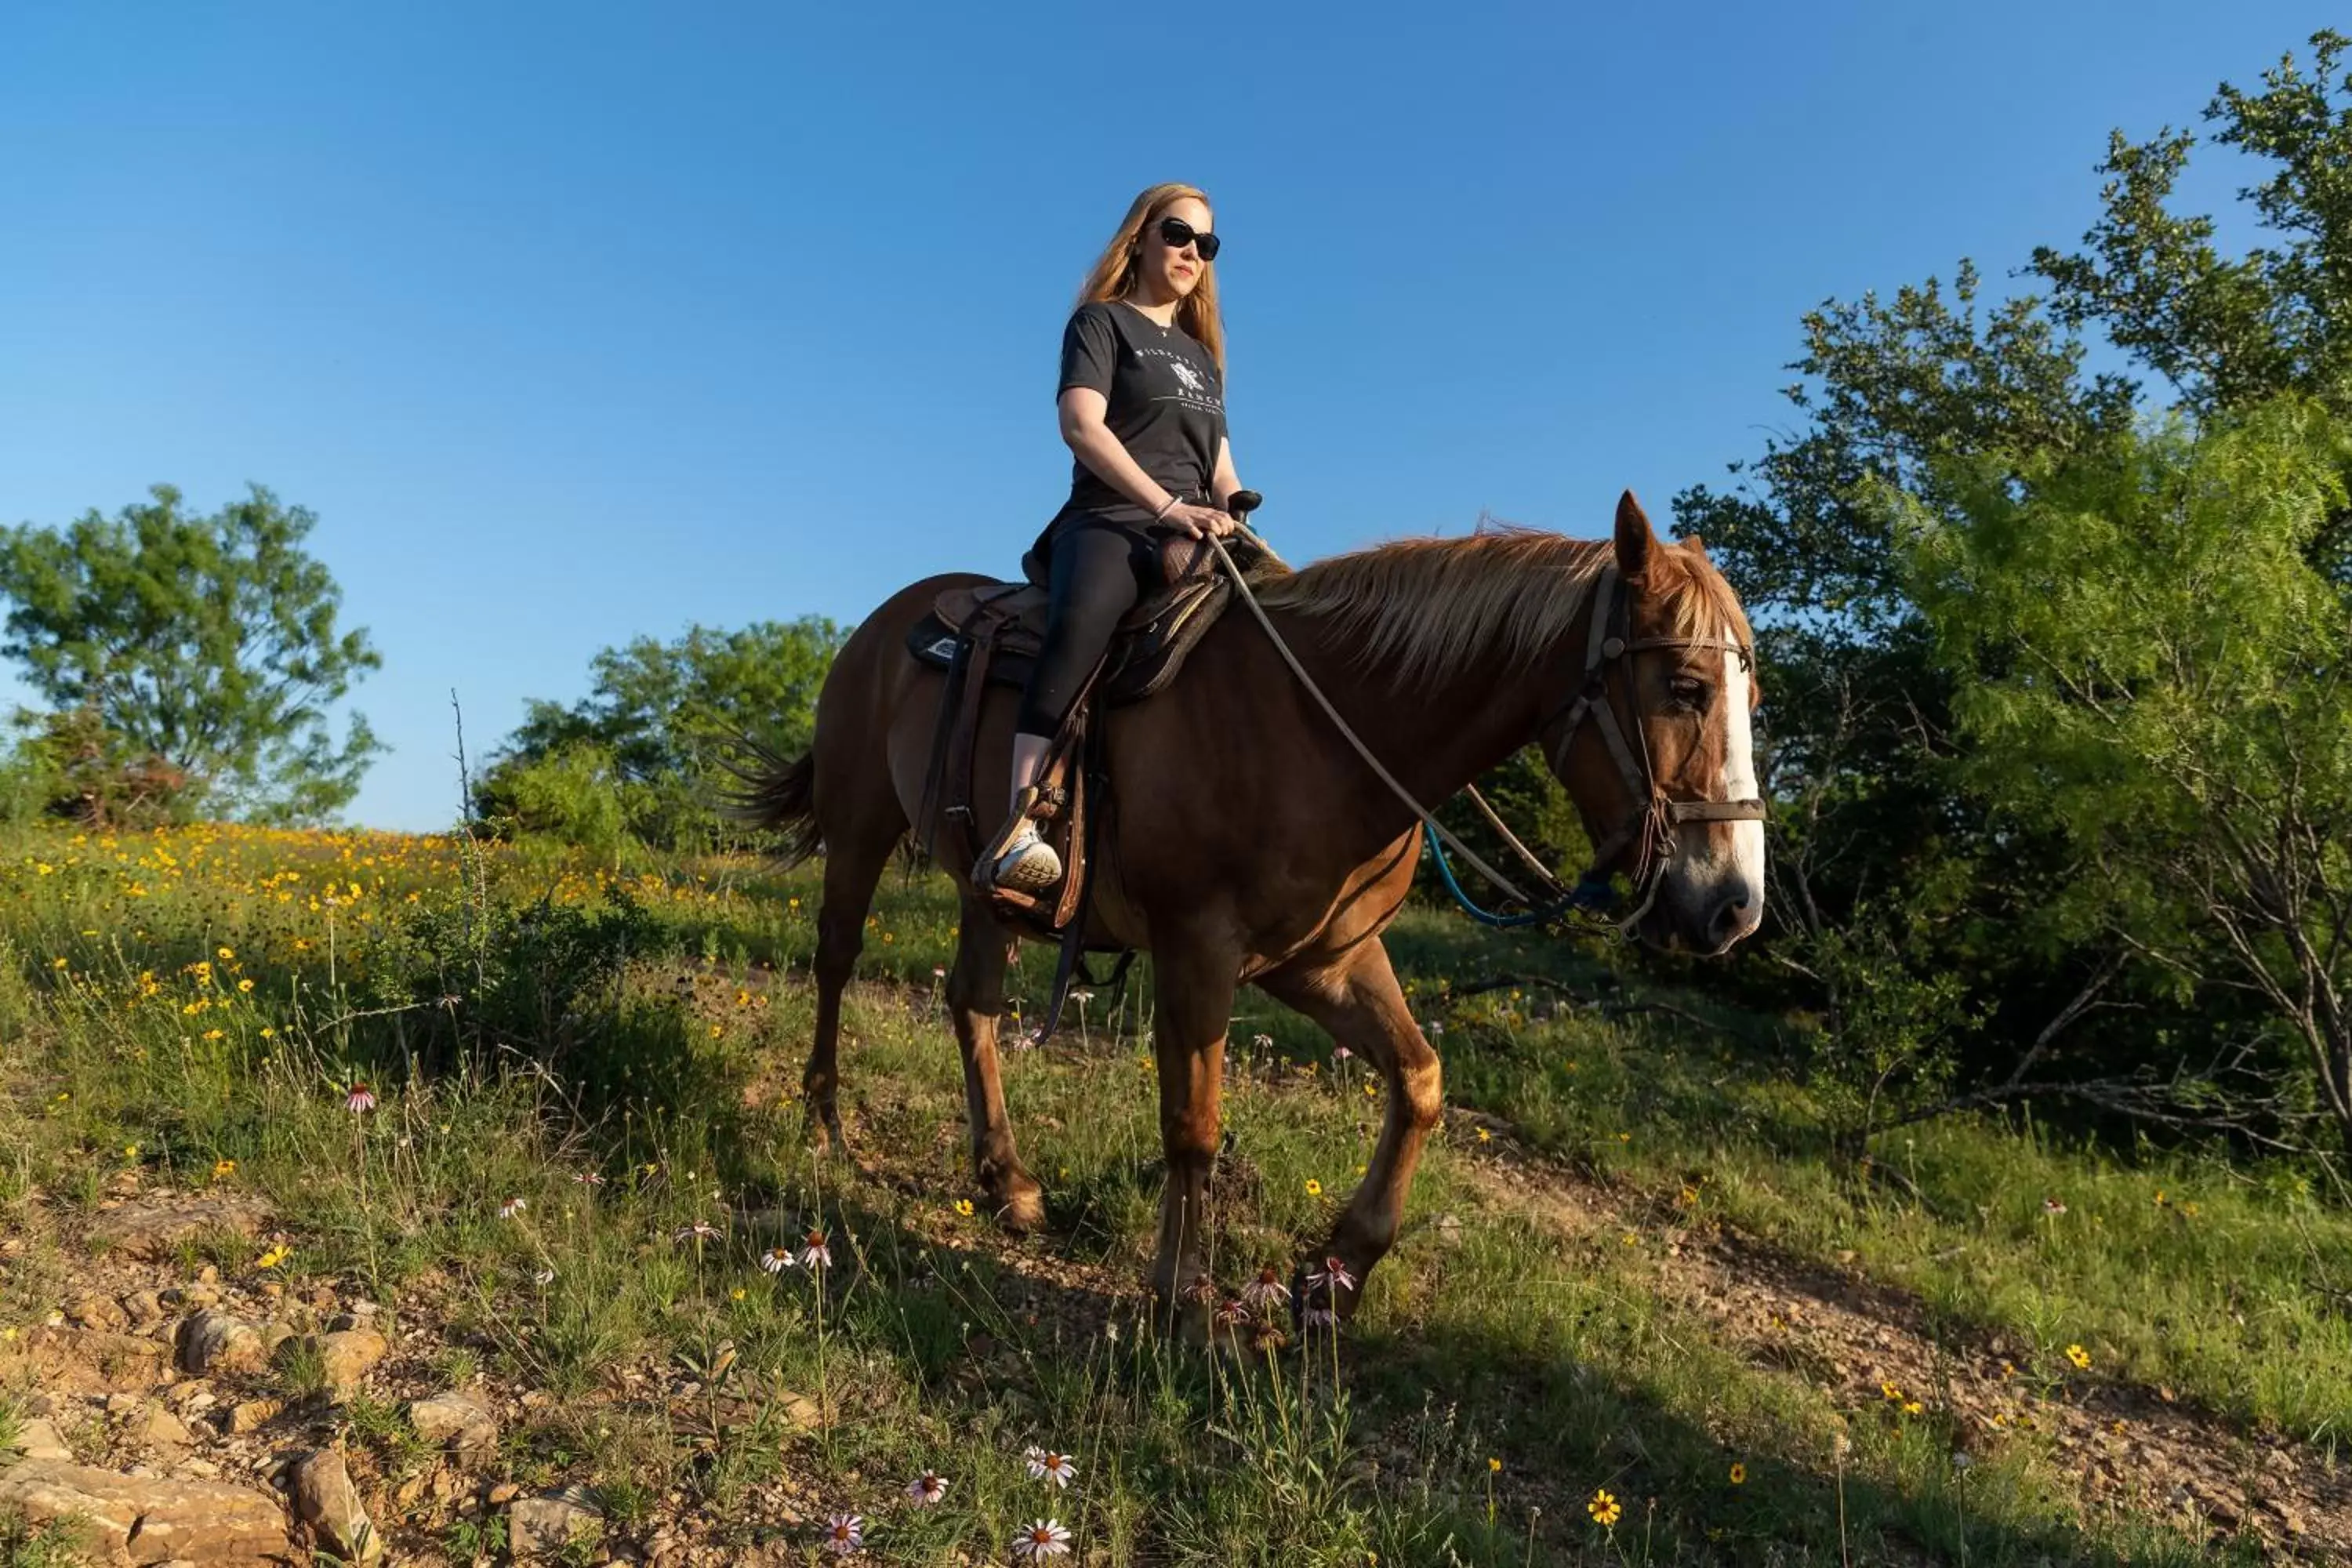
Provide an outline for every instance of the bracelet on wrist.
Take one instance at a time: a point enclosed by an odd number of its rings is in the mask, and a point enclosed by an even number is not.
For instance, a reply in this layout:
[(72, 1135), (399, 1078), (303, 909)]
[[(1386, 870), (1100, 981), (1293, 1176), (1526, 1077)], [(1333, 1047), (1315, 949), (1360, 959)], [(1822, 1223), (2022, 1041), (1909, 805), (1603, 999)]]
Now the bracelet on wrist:
[(1172, 496), (1154, 513), (1151, 521), (1156, 522), (1163, 520), (1167, 514), (1181, 503), (1181, 497)]

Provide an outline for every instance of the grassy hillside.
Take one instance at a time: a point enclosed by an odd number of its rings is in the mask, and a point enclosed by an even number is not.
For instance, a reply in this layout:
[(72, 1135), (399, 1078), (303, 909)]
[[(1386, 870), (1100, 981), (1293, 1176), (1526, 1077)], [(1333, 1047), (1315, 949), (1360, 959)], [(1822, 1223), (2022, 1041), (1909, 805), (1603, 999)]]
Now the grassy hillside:
[[(553, 858), (431, 838), (205, 828), (119, 839), (43, 828), (0, 842), (0, 1432), (42, 1421), (85, 1463), (266, 1481), (294, 1452), (340, 1447), (376, 1527), (402, 1561), (490, 1562), (554, 1519), (577, 1562), (815, 1562), (835, 1514), (856, 1513), (866, 1560), (1001, 1563), (1034, 1520), (1065, 1526), (1078, 1563), (2184, 1563), (2352, 1552), (2352, 1482), (2337, 1461), (2352, 1402), (2352, 1222), (2289, 1178), (2202, 1159), (2114, 1157), (1982, 1121), (1936, 1123), (1843, 1161), (1766, 1021), (1722, 1016), (1700, 994), (1635, 994), (1591, 952), (1410, 914), (1391, 944), (1445, 1061), (1447, 1106), (1401, 1241), (1345, 1339), (1297, 1339), (1271, 1310), (1212, 1355), (1160, 1343), (1139, 1293), (1159, 1179), (1146, 988), (1093, 997), (1066, 1037), (1010, 1058), (1006, 1093), (1026, 1157), (1051, 1192), (1047, 1232), (1013, 1242), (970, 1209), (959, 1064), (939, 1003), (955, 912), (937, 879), (893, 874), (876, 910), (843, 1058), (848, 1158), (807, 1153), (793, 1095), (808, 1033), (816, 879), (726, 863), (625, 879)], [(1303, 1021), (1245, 992), (1236, 1021), (1216, 1240), (1219, 1284), (1234, 1292), (1318, 1236), (1370, 1147), (1381, 1087)], [(194, 1377), (136, 1352), (208, 1303), (278, 1341), (255, 1365)], [(446, 1453), (413, 1406), (451, 1390), (476, 1394), (496, 1438)], [(321, 1360), (334, 1321), (381, 1329), (382, 1355), (352, 1374)], [(23, 1516), (1, 1526), (0, 1563), (53, 1562), (62, 1536)], [(1071, 1456), (1069, 1485), (1031, 1477), (1030, 1446)], [(1029, 948), (1018, 971), (1034, 1006), (1053, 955)], [(935, 1506), (906, 1492), (927, 1468), (948, 1480)]]

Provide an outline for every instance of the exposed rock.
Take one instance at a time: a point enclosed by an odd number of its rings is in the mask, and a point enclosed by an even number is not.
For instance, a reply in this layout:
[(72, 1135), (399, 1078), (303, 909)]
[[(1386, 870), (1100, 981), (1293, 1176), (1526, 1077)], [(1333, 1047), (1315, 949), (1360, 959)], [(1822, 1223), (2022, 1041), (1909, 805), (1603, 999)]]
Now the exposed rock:
[(35, 1385), (50, 1394), (145, 1390), (170, 1378), (167, 1347), (152, 1341), (125, 1334), (41, 1325), (26, 1330), (14, 1343), (0, 1347), (0, 1385)]
[(194, 1311), (219, 1305), (222, 1300), (221, 1292), (211, 1284), (193, 1283), (188, 1285), (168, 1289), (159, 1294), (158, 1299), (161, 1303), (186, 1311)]
[(133, 1414), (124, 1428), (124, 1435), (131, 1443), (164, 1448), (184, 1448), (194, 1441), (192, 1434), (177, 1416), (161, 1404), (147, 1404)]
[(366, 1513), (341, 1456), (331, 1450), (318, 1450), (296, 1462), (289, 1481), (294, 1514), (311, 1529), (316, 1544), (350, 1562), (367, 1565), (382, 1559), (383, 1544)]
[(585, 1493), (576, 1489), (513, 1501), (509, 1513), (509, 1540), (511, 1552), (518, 1562), (531, 1558), (557, 1559), (583, 1539), (593, 1542), (601, 1533), (601, 1518)]
[(91, 1239), (149, 1262), (167, 1261), (178, 1252), (182, 1243), (226, 1231), (248, 1238), (257, 1236), (269, 1210), (259, 1199), (240, 1194), (213, 1193), (131, 1205), (107, 1214), (92, 1227)]
[(71, 1460), (74, 1457), (51, 1422), (46, 1419), (36, 1418), (21, 1422), (15, 1436), (5, 1448), (0, 1448), (0, 1459), (12, 1456), (34, 1459)]
[(159, 1292), (152, 1290), (139, 1290), (125, 1295), (120, 1299), (120, 1303), (129, 1321), (134, 1326), (144, 1329), (161, 1321), (165, 1313)]
[(472, 1393), (460, 1391), (416, 1401), (408, 1407), (412, 1424), (421, 1439), (442, 1447), (461, 1451), (492, 1448), (497, 1443), (499, 1429), (497, 1420), (484, 1400)]
[(165, 1394), (166, 1400), (177, 1410), (184, 1414), (199, 1413), (215, 1403), (216, 1399), (211, 1384), (198, 1378), (175, 1384)]
[(385, 1357), (389, 1348), (384, 1337), (371, 1330), (357, 1329), (318, 1335), (311, 1342), (319, 1354), (328, 1383), (340, 1393), (356, 1389), (366, 1373)]
[(284, 1344), (299, 1337), (296, 1329), (281, 1321), (272, 1321), (260, 1330), (260, 1340), (265, 1358), (274, 1359)]
[(0, 1505), (19, 1510), (27, 1525), (79, 1518), (89, 1542), (100, 1548), (106, 1562), (153, 1565), (177, 1559), (203, 1564), (205, 1568), (274, 1568), (292, 1554), (280, 1502), (269, 1493), (209, 1480), (139, 1478), (60, 1461), (26, 1459), (0, 1474)]
[(519, 1498), (522, 1489), (513, 1482), (500, 1482), (491, 1487), (487, 1495), (487, 1500), (493, 1507), (504, 1506)]
[(242, 1435), (253, 1432), (278, 1415), (283, 1407), (282, 1402), (276, 1399), (264, 1398), (242, 1402), (229, 1409), (223, 1423), (225, 1430), (233, 1435)]
[(222, 1371), (247, 1372), (258, 1371), (267, 1360), (262, 1339), (254, 1330), (228, 1313), (215, 1309), (207, 1309), (183, 1321), (178, 1339), (179, 1363), (191, 1373), (201, 1374)]
[(68, 1321), (82, 1328), (105, 1331), (120, 1331), (130, 1327), (131, 1318), (113, 1300), (94, 1292), (82, 1295), (67, 1305), (66, 1313)]

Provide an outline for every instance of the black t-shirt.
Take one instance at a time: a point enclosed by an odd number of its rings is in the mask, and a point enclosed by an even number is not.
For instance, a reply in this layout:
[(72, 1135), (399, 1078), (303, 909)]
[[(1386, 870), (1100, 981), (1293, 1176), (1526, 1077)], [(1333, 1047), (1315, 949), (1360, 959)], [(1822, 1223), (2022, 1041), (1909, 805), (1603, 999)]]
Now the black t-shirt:
[[(1180, 327), (1163, 328), (1124, 302), (1089, 302), (1074, 312), (1065, 331), (1057, 397), (1071, 386), (1086, 386), (1107, 396), (1106, 425), (1145, 473), (1174, 495), (1194, 501), (1207, 501), (1221, 442), (1226, 434), (1221, 373), (1205, 348)], [(1070, 497), (1055, 521), (1086, 512), (1120, 524), (1147, 524), (1150, 514), (1102, 481), (1081, 461), (1076, 461)]]

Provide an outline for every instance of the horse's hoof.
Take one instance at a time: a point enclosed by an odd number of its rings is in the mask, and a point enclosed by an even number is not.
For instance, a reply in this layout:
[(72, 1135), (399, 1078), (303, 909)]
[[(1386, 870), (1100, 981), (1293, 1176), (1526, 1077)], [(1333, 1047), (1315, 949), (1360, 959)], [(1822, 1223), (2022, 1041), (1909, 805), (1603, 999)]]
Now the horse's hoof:
[(1046, 1215), (1042, 1188), (1033, 1184), (1027, 1188), (1010, 1191), (998, 1201), (995, 1212), (999, 1225), (1013, 1235), (1028, 1235), (1045, 1227)]
[(806, 1121), (806, 1142), (809, 1149), (816, 1155), (847, 1157), (850, 1152), (849, 1144), (837, 1114), (830, 1111), (818, 1115), (811, 1115)]

